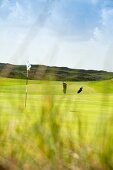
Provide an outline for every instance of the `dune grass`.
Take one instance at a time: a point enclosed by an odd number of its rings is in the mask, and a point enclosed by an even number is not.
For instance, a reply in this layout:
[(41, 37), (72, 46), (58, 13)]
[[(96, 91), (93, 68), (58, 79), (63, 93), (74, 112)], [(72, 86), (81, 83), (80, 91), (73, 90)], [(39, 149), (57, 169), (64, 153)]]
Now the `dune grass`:
[[(58, 81), (39, 81), (29, 80), (28, 87), (27, 105), (25, 109), (25, 80), (0, 78), (0, 168), (15, 170), (61, 170), (113, 170), (113, 148), (112, 144), (113, 138), (113, 91), (112, 80), (89, 82), (68, 82), (67, 94), (63, 94), (62, 89), (62, 82)], [(83, 86), (83, 92), (78, 95), (76, 92), (80, 86)]]

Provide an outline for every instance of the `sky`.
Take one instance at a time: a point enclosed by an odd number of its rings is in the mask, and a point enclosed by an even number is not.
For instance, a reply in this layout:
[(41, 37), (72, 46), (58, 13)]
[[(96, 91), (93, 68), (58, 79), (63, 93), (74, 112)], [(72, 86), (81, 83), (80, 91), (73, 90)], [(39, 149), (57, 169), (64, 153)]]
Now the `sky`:
[(28, 60), (32, 64), (41, 64), (53, 66), (61, 66), (78, 69), (102, 70), (113, 71), (113, 0), (0, 0), (0, 63), (25, 64)]

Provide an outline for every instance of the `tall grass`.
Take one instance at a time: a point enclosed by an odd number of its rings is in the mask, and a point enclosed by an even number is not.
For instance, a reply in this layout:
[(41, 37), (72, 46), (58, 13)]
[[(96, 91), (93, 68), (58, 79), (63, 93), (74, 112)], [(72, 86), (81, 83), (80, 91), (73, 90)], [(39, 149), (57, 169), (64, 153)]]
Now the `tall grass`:
[[(27, 104), (27, 108), (24, 108), (24, 94), (20, 90), (21, 88), (24, 89), (24, 86), (16, 86), (10, 81), (10, 86), (1, 85), (1, 102), (0, 125), (0, 170), (113, 170), (113, 147), (112, 143), (113, 139), (113, 115), (112, 113), (113, 109), (112, 104), (110, 99), (102, 98), (104, 100), (101, 100), (101, 94), (96, 93), (96, 97), (89, 93), (84, 93), (79, 95), (73, 94), (72, 88), (76, 85), (70, 82), (70, 89), (65, 96), (62, 92), (62, 82), (40, 82), (40, 94), (37, 83), (35, 85), (29, 84), (29, 92)], [(33, 89), (34, 88), (38, 90), (37, 95), (34, 94)], [(15, 92), (12, 88), (20, 88)], [(86, 85), (90, 89), (91, 85), (90, 83)], [(4, 82), (8, 81), (7, 78)], [(80, 84), (77, 85), (77, 89)], [(98, 113), (97, 110), (96, 105), (98, 108)], [(92, 81), (92, 86), (94, 85)], [(102, 108), (103, 105), (104, 111)]]

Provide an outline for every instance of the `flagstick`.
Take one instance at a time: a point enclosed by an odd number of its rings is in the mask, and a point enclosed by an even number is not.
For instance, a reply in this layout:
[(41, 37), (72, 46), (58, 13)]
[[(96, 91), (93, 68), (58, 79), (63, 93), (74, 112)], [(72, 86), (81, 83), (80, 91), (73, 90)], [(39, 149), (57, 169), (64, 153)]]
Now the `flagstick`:
[(26, 89), (25, 102), (25, 106), (26, 108), (27, 98), (27, 94), (28, 88), (27, 90), (28, 80), (28, 71), (27, 69), (27, 73), (26, 82)]
[(26, 64), (27, 73), (26, 80), (26, 89), (25, 102), (25, 106), (26, 108), (27, 100), (27, 96), (28, 88), (27, 90), (28, 80), (28, 73), (30, 70), (31, 66), (29, 62)]

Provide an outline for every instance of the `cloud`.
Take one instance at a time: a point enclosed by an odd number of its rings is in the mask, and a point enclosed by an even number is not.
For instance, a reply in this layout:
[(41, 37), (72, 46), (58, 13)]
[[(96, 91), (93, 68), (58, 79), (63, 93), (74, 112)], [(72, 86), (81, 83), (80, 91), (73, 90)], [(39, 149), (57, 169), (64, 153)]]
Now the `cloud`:
[(16, 2), (6, 0), (4, 1), (3, 2), (0, 8), (1, 8), (1, 21), (0, 25), (5, 26), (7, 25), (8, 27), (11, 26), (23, 26), (21, 25), (25, 26), (23, 25), (33, 24), (34, 21), (31, 14), (31, 10), (29, 6), (29, 5), (28, 3), (26, 7), (22, 5), (19, 1), (14, 1)]
[(2, 23), (0, 23), (2, 25), (4, 24), (9, 26), (12, 25), (13, 26), (17, 25), (18, 27), (21, 26), (32, 26), (35, 21), (38, 20), (39, 23), (36, 24), (40, 24), (40, 22), (44, 22), (41, 20), (45, 20), (45, 18), (49, 17), (49, 16), (51, 13), (52, 5), (53, 7), (56, 1), (57, 3), (57, 0), (41, 0), (35, 1), (27, 0), (21, 1), (23, 0), (15, 0), (8, 1), (10, 0), (3, 0), (0, 7), (0, 16)]
[[(74, 37), (77, 41), (80, 40), (84, 40), (86, 41), (92, 38), (94, 32), (96, 28), (101, 29), (103, 29), (103, 27), (109, 27), (109, 23), (112, 27), (113, 8), (111, 7), (112, 5), (110, 0), (84, 0), (67, 0), (65, 4), (65, 0), (58, 0), (60, 1), (54, 0), (40, 0), (36, 1), (26, 0), (22, 1), (22, 0), (17, 1), (19, 0), (13, 1), (5, 0), (3, 1), (2, 1), (0, 9), (2, 9), (0, 13), (0, 25), (9, 26), (25, 27), (25, 26), (30, 28), (35, 23), (40, 26), (43, 22), (45, 20), (43, 27), (50, 29), (58, 36), (70, 37)], [(44, 10), (45, 7), (48, 10)], [(50, 7), (53, 6), (52, 8)]]
[(9, 0), (2, 0), (1, 3), (0, 7), (3, 8), (8, 6), (9, 4)]
[(107, 9), (109, 8), (103, 8), (101, 14), (102, 22), (103, 26), (106, 26), (109, 22), (111, 24), (113, 21), (113, 8)]
[(91, 2), (95, 5), (97, 5), (99, 2), (99, 0), (91, 0)]
[(97, 39), (99, 38), (99, 41), (101, 38), (101, 40), (106, 42), (107, 43), (111, 42), (109, 43), (111, 43), (113, 35), (113, 7), (111, 6), (109, 7), (104, 5), (101, 9), (100, 12), (100, 24), (96, 27), (95, 27), (93, 36), (98, 38)]
[(50, 29), (54, 30), (54, 32), (58, 35), (66, 37), (74, 37), (77, 41), (79, 40), (83, 41), (85, 40), (89, 40), (93, 34), (93, 30), (100, 24), (100, 14), (99, 7), (95, 7), (94, 4), (91, 3), (91, 0), (85, 0), (87, 1), (79, 0), (67, 0), (65, 4), (65, 0), (61, 0), (59, 4), (58, 2), (57, 4), (53, 10), (52, 13), (51, 17), (48, 20), (47, 26)]

